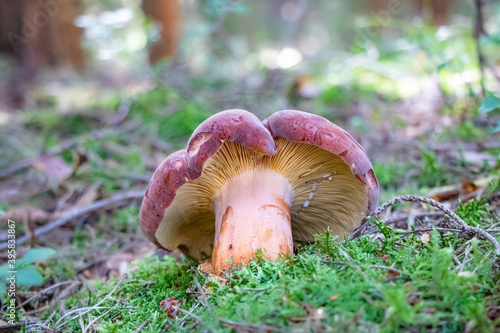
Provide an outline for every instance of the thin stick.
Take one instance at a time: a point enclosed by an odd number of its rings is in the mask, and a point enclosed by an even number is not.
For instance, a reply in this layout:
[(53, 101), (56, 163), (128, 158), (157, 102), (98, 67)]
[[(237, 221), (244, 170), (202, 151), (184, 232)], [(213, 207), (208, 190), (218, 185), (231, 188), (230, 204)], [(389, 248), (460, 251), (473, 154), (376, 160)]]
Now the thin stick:
[(37, 156), (26, 158), (13, 163), (6, 168), (0, 171), (0, 179), (8, 176), (30, 166), (34, 162), (42, 157), (56, 155), (67, 149), (71, 148), (73, 146), (91, 139), (101, 139), (108, 136), (123, 133), (131, 130), (139, 126), (142, 122), (138, 121), (132, 121), (118, 128), (102, 129), (97, 129), (87, 134), (65, 141), (59, 145), (54, 147), (44, 154), (40, 154)]
[(188, 311), (181, 308), (179, 308), (179, 311), (183, 313), (187, 316), (194, 318), (200, 322), (203, 323), (203, 320), (198, 316), (192, 313), (192, 311)]
[(92, 325), (111, 311), (111, 309), (110, 309), (101, 315), (95, 318), (84, 328), (82, 333), (86, 333), (92, 326)]
[(379, 265), (370, 265), (369, 267), (371, 268), (384, 269), (400, 274), (404, 273), (402, 271), (395, 268), (389, 266)]
[[(31, 233), (36, 237), (45, 234), (77, 217), (90, 213), (99, 209), (112, 206), (117, 206), (126, 200), (137, 199), (144, 197), (145, 190), (136, 190), (117, 194), (108, 198), (95, 202), (85, 207), (80, 207), (72, 209), (66, 212), (64, 216), (42, 227), (36, 229)], [(19, 245), (24, 243), (30, 240), (30, 237), (26, 236), (22, 236), (16, 240), (16, 244)], [(3, 250), (7, 248), (7, 243), (2, 243), (0, 246), (0, 250)]]
[(75, 283), (75, 286), (80, 284), (80, 282), (72, 280), (67, 280), (69, 281), (65, 281), (57, 283), (46, 288), (37, 293), (33, 296), (23, 302), (16, 307), (17, 310), (30, 302), (36, 298), (37, 298), (51, 290), (58, 287), (66, 284)]
[[(100, 303), (101, 304), (110, 297), (111, 297), (126, 277), (126, 274), (118, 283), (113, 289), (110, 293), (109, 293), (102, 299), (96, 304), (94, 306), (90, 307), (81, 308), (72, 310), (66, 313), (56, 322), (54, 326), (56, 329), (59, 327), (59, 323), (65, 318), (71, 315), (76, 312), (78, 312), (82, 315), (87, 313), (93, 310), (100, 309), (109, 309), (109, 307), (99, 307)], [(86, 311), (82, 313), (81, 312), (81, 311)]]
[(48, 305), (41, 307), (34, 310), (29, 311), (25, 312), (22, 313), (23, 316), (26, 316), (43, 311), (48, 309), (51, 307)]
[[(431, 231), (435, 230), (434, 229), (434, 228), (425, 228), (423, 229), (422, 229), (406, 232), (399, 234), (401, 236), (405, 236), (410, 234), (419, 233), (423, 233)], [(445, 231), (452, 232), (459, 232), (463, 231), (461, 229), (443, 228), (436, 227), (435, 229), (438, 230), (436, 231), (440, 231), (447, 232)]]
[(56, 329), (60, 326), (59, 323), (61, 320), (75, 313), (80, 313), (83, 311), (87, 311), (82, 314), (84, 314), (90, 311), (94, 310), (105, 309), (109, 309), (109, 307), (103, 307), (91, 306), (93, 307), (88, 307), (75, 309), (70, 311), (65, 314), (58, 320), (54, 326)]
[(198, 308), (199, 304), (199, 303), (197, 304), (193, 307), (191, 309), (179, 322), (179, 326), (180, 324), (180, 323), (184, 322), (188, 316), (192, 314), (194, 311), (195, 310)]
[[(396, 203), (413, 202), (419, 202), (428, 204), (442, 211), (446, 214), (450, 216), (453, 222), (451, 226), (452, 228), (459, 229), (469, 238), (476, 236), (481, 239), (486, 239), (491, 242), (495, 249), (495, 254), (500, 254), (500, 243), (489, 233), (479, 227), (472, 227), (467, 224), (454, 212), (439, 202), (433, 199), (414, 194), (412, 195), (405, 195), (394, 197), (378, 207), (371, 216), (375, 219), (381, 213), (387, 210), (388, 208)], [(369, 222), (356, 230), (351, 236), (354, 237), (362, 232), (370, 224)]]
[(286, 332), (286, 331), (279, 329), (275, 327), (264, 325), (249, 324), (245, 323), (241, 323), (229, 320), (223, 319), (218, 319), (223, 323), (233, 326), (238, 327), (243, 327), (256, 329), (259, 331), (265, 331), (282, 332)]
[(144, 321), (144, 322), (140, 324), (134, 332), (135, 333), (139, 333), (145, 326), (151, 322), (151, 318), (149, 318)]

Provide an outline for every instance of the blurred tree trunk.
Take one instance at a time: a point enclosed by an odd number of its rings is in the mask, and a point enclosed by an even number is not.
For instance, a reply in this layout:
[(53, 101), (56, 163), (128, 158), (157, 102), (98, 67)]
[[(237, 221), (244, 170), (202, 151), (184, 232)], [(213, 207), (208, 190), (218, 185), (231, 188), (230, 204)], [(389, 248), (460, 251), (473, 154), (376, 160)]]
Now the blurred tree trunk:
[(153, 64), (165, 59), (168, 59), (172, 57), (177, 49), (180, 39), (182, 28), (182, 9), (179, 0), (143, 0), (141, 5), (146, 16), (157, 24), (161, 38), (149, 47), (149, 55), (150, 63)]
[(49, 67), (70, 67), (79, 71), (83, 66), (83, 54), (80, 45), (82, 30), (74, 25), (74, 21), (79, 13), (79, 0), (0, 0), (0, 52), (8, 54), (23, 65), (33, 69)]
[(1, 95), (8, 108), (21, 109), (25, 107), (27, 94), (30, 86), (34, 83), (37, 71), (46, 68), (71, 68), (78, 71), (83, 68), (84, 58), (80, 43), (82, 30), (74, 25), (74, 21), (79, 13), (79, 0), (0, 0), (0, 54), (11, 60), (12, 69), (6, 83)]
[(447, 25), (448, 23), (448, 19), (450, 3), (450, 0), (432, 0), (434, 1), (429, 1), (431, 2), (432, 14), (432, 24), (435, 26), (440, 26)]
[[(450, 0), (418, 0), (416, 1), (412, 1), (414, 9), (418, 14), (422, 13), (423, 9), (429, 11), (431, 15), (431, 24), (435, 26), (440, 26), (448, 24), (449, 9), (451, 2)], [(368, 0), (370, 7), (372, 13), (378, 14), (383, 12), (395, 6), (394, 4), (401, 6), (401, 2), (397, 2), (391, 3), (391, 0)]]

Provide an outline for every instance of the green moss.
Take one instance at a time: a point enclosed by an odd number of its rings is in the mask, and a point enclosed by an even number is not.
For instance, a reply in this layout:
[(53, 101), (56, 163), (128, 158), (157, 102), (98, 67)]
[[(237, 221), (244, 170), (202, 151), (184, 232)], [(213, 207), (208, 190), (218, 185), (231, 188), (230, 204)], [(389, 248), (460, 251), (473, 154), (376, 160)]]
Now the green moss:
[(406, 175), (410, 168), (409, 163), (399, 163), (394, 160), (383, 162), (373, 162), (373, 168), (380, 186), (382, 188), (385, 190), (394, 190), (402, 187), (405, 181)]
[[(112, 332), (118, 326), (120, 332), (134, 332), (143, 322), (148, 321), (142, 332), (157, 332), (167, 327), (172, 331), (190, 332), (197, 331), (231, 332), (246, 327), (272, 326), (284, 330), (336, 330), (396, 332), (415, 331), (463, 331), (466, 327), (474, 327), (476, 332), (493, 332), (497, 324), (487, 317), (487, 310), (493, 300), (484, 298), (494, 292), (492, 262), (486, 255), (490, 245), (473, 241), (469, 256), (463, 268), (459, 269), (451, 258), (451, 252), (466, 242), (452, 235), (444, 237), (435, 231), (428, 243), (423, 243), (419, 237), (412, 236), (402, 239), (397, 232), (381, 224), (384, 246), (380, 247), (380, 241), (367, 236), (338, 243), (330, 232), (317, 236), (314, 244), (302, 246), (296, 255), (273, 262), (266, 260), (260, 255), (248, 265), (227, 274), (228, 284), (220, 284), (217, 279), (208, 277), (186, 262), (178, 262), (171, 257), (152, 257), (139, 262), (139, 268), (117, 288), (112, 297), (106, 297), (117, 284), (117, 280), (93, 285), (96, 290), (89, 299), (88, 292), (83, 291), (69, 302), (73, 306), (94, 304), (105, 299), (100, 305), (106, 308), (91, 312), (92, 319), (111, 310), (99, 320), (102, 332)], [(158, 303), (170, 296), (182, 301), (180, 314), (171, 319)], [(78, 320), (69, 320), (63, 330), (69, 332), (79, 329)], [(402, 273), (395, 273), (380, 266), (392, 267)], [(204, 296), (200, 296), (199, 286), (203, 289)], [(461, 270), (469, 273), (460, 275)]]
[(478, 201), (474, 200), (474, 199), (467, 201), (464, 205), (459, 198), (459, 206), (457, 209), (457, 214), (468, 224), (473, 226), (486, 225), (491, 225), (495, 221), (495, 217), (492, 211), (490, 211), (490, 206), (486, 202), (485, 198)]

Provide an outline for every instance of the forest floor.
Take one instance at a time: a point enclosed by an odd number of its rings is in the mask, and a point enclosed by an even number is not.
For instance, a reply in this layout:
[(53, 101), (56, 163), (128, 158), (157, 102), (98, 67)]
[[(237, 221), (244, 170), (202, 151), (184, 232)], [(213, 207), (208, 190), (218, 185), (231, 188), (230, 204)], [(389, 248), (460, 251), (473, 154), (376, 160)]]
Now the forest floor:
[[(155, 85), (129, 97), (111, 93), (99, 100), (86, 95), (82, 108), (63, 108), (63, 102), (39, 93), (29, 110), (7, 113), (0, 121), (7, 129), (0, 137), (0, 240), (6, 250), (9, 228), (15, 229), (17, 259), (18, 287), (16, 297), (15, 319), (29, 331), (78, 332), (164, 332), (168, 331), (233, 332), (496, 332), (500, 331), (500, 267), (498, 242), (500, 238), (500, 141), (477, 112), (481, 99), (470, 97), (449, 100), (435, 85), (410, 98), (402, 98), (378, 92), (377, 87), (357, 84), (331, 86), (312, 99), (299, 97), (291, 84), (270, 92), (265, 88), (252, 92), (230, 82), (194, 79), (184, 86)], [(415, 194), (382, 206), (358, 237), (338, 243), (329, 232), (317, 236), (316, 242), (299, 246), (293, 255), (273, 263), (260, 257), (249, 265), (219, 277), (202, 272), (195, 261), (184, 257), (180, 252), (167, 253), (157, 250), (143, 235), (138, 222), (140, 203), (153, 171), (168, 154), (183, 147), (198, 124), (212, 114), (235, 105), (248, 109), (263, 119), (277, 105), (314, 112), (329, 119), (350, 132), (368, 152), (381, 188), (381, 203), (400, 195)], [(3, 295), (1, 319), (9, 321), (8, 297)], [(0, 276), (5, 278), (8, 266), (0, 266)], [(6, 251), (1, 253), (1, 264), (9, 259)], [(278, 95), (283, 104), (273, 101)], [(437, 200), (429, 202), (420, 195)]]

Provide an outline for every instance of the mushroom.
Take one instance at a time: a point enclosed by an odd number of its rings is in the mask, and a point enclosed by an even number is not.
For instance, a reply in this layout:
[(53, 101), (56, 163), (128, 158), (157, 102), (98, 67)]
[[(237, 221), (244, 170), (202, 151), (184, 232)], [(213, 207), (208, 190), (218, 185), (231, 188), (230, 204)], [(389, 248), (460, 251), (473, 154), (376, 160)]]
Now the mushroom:
[(294, 242), (314, 241), (314, 234), (325, 232), (329, 228), (342, 240), (363, 222), (364, 217), (373, 212), (378, 200), (379, 188), (371, 163), (362, 147), (344, 130), (322, 117), (304, 112), (288, 110), (275, 113), (262, 122), (254, 115), (244, 110), (227, 110), (210, 117), (199, 126), (190, 138), (186, 149), (174, 153), (165, 159), (155, 172), (148, 187), (140, 211), (141, 227), (147, 237), (159, 247), (172, 250), (178, 248), (197, 258), (212, 254), (212, 267), (216, 274), (242, 263), (248, 263), (260, 247), (271, 261), (282, 255), (292, 255)]

